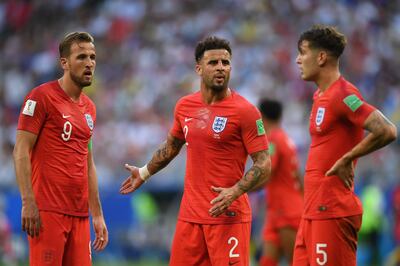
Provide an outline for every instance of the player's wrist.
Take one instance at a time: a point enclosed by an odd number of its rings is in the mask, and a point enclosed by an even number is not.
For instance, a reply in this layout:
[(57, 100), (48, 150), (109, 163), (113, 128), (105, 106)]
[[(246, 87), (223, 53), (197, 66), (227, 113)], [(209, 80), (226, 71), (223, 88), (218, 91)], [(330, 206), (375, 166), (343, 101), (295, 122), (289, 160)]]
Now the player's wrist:
[(150, 177), (151, 175), (148, 169), (147, 164), (137, 170), (139, 171), (139, 176), (142, 180), (146, 182)]
[(345, 154), (342, 158), (342, 159), (345, 164), (348, 164), (352, 162), (353, 160), (352, 156), (349, 154)]

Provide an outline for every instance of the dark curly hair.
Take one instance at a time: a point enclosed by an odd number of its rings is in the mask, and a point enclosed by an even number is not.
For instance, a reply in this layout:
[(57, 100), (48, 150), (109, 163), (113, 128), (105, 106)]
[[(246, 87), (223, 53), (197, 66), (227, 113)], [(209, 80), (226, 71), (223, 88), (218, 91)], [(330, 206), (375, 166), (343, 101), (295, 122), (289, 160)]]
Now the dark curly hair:
[(323, 25), (314, 25), (312, 28), (302, 33), (299, 39), (298, 44), (298, 48), (300, 51), (300, 46), (303, 41), (309, 41), (310, 48), (314, 48), (326, 50), (328, 53), (337, 58), (339, 58), (343, 52), (346, 45), (346, 37), (335, 28), (335, 27)]
[(210, 36), (198, 42), (198, 43), (195, 50), (195, 58), (196, 62), (199, 62), (203, 56), (205, 51), (209, 50), (220, 49), (224, 49), (228, 51), (231, 56), (232, 52), (229, 41), (226, 40), (215, 36)]

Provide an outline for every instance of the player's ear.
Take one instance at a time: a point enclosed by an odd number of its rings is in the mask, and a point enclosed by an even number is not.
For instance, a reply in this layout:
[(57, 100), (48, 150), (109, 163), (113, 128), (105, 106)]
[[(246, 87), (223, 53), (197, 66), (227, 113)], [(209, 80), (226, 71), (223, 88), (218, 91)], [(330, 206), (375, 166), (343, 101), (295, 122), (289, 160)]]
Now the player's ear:
[(321, 67), (325, 65), (327, 61), (328, 57), (328, 56), (327, 52), (322, 50), (318, 52), (317, 61), (319, 66)]
[(195, 70), (198, 75), (201, 75), (202, 73), (202, 68), (200, 64), (198, 62), (195, 67)]
[(68, 63), (67, 58), (63, 57), (61, 57), (60, 60), (60, 64), (62, 69), (64, 70), (68, 70)]

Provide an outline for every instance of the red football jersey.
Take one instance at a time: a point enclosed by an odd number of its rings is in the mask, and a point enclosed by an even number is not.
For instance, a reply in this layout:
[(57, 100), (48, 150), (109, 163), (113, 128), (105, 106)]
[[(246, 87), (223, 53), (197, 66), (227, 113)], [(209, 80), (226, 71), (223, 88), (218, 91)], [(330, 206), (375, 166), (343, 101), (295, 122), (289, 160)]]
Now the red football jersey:
[[(270, 180), (265, 187), (266, 191), (267, 211), (266, 215), (268, 215), (272, 212), (283, 215), (286, 217), (300, 217), (303, 209), (303, 197), (297, 174), (299, 166), (295, 144), (287, 135), (282, 128), (274, 128), (267, 135), (269, 143), (269, 152), (271, 157), (272, 167), (272, 172)], [(283, 196), (285, 200), (281, 200)]]
[(27, 95), (24, 105), (19, 117), (18, 130), (29, 131), (39, 136), (31, 154), (32, 172), (32, 182), (35, 197), (39, 210), (52, 211), (75, 216), (88, 216), (88, 144), (92, 134), (96, 117), (95, 104), (82, 92), (78, 103), (73, 102), (56, 81), (52, 81), (35, 88)]
[(306, 165), (304, 195), (305, 200), (304, 217), (311, 219), (324, 219), (357, 215), (362, 213), (362, 207), (360, 201), (354, 192), (354, 187), (350, 190), (346, 188), (340, 178), (336, 176), (325, 176), (325, 174), (334, 164), (339, 159), (361, 141), (364, 133), (363, 126), (366, 119), (375, 108), (365, 102), (357, 88), (342, 77), (341, 77), (333, 84), (321, 95), (319, 89), (315, 92), (309, 127), (311, 137), (311, 141), (307, 163)]
[(174, 124), (170, 132), (175, 137), (186, 140), (187, 148), (187, 160), (184, 191), (178, 219), (190, 222), (206, 224), (217, 224), (247, 222), (251, 221), (251, 211), (247, 194), (243, 195), (233, 202), (226, 212), (218, 217), (211, 217), (208, 212), (212, 205), (210, 201), (219, 194), (211, 190), (211, 186), (220, 187), (231, 187), (243, 177), (247, 155), (269, 148), (259, 111), (243, 97), (233, 91), (231, 95), (217, 103), (209, 105), (203, 103), (200, 91), (181, 98), (175, 107)]

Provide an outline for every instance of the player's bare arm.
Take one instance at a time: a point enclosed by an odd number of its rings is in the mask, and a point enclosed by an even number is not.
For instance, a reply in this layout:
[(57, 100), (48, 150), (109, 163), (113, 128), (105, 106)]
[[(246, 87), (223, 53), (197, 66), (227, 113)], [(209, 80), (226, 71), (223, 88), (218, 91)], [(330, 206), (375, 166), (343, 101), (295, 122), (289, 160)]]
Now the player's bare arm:
[(229, 188), (212, 187), (213, 191), (217, 192), (220, 194), (210, 202), (213, 206), (209, 209), (209, 212), (212, 217), (216, 217), (223, 213), (232, 203), (236, 199), (243, 194), (247, 192), (256, 190), (261, 187), (266, 183), (271, 172), (271, 162), (270, 157), (267, 150), (256, 152), (250, 155), (253, 161), (253, 165), (246, 173), (243, 178), (238, 181), (235, 185)]
[(257, 190), (263, 188), (269, 177), (271, 173), (271, 162), (270, 157), (267, 150), (263, 151), (257, 152), (250, 155), (253, 161), (253, 166), (249, 169), (245, 175), (237, 184), (240, 189), (244, 193)]
[[(168, 134), (167, 140), (163, 143), (160, 146), (154, 153), (152, 158), (148, 164), (143, 168), (139, 168), (126, 164), (125, 163), (125, 168), (132, 173), (122, 184), (120, 190), (120, 194), (126, 194), (130, 193), (134, 191), (142, 185), (149, 176), (154, 174), (158, 172), (165, 167), (177, 156), (185, 142), (185, 141)], [(144, 170), (145, 174), (142, 173)]]
[(98, 181), (95, 163), (94, 162), (92, 150), (93, 149), (89, 148), (88, 159), (89, 198), (89, 204), (90, 212), (92, 216), (92, 221), (95, 234), (95, 239), (93, 242), (93, 248), (97, 251), (101, 251), (107, 246), (108, 242), (108, 232), (104, 218), (100, 198), (98, 188)]
[(370, 132), (363, 140), (336, 162), (333, 166), (326, 174), (327, 176), (336, 175), (342, 179), (347, 188), (351, 188), (352, 184), (353, 184), (354, 172), (353, 160), (370, 153), (389, 144), (397, 138), (397, 130), (394, 124), (389, 121), (379, 110), (376, 110), (370, 114), (364, 123), (364, 129)]
[(33, 192), (31, 177), (32, 170), (31, 165), (30, 154), (37, 140), (37, 135), (34, 134), (27, 131), (17, 130), (16, 138), (16, 142), (13, 153), (14, 164), (16, 173), (16, 177), (21, 196), (22, 204), (21, 218), (22, 230), (32, 237), (38, 237), (41, 229), (41, 221), (38, 208), (35, 200), (35, 196)]
[(168, 134), (167, 140), (162, 144), (161, 145), (153, 155), (152, 159), (150, 161), (147, 165), (150, 174), (152, 175), (156, 173), (162, 169), (166, 166), (177, 156), (185, 142), (184, 140), (179, 139), (175, 137), (170, 134)]

